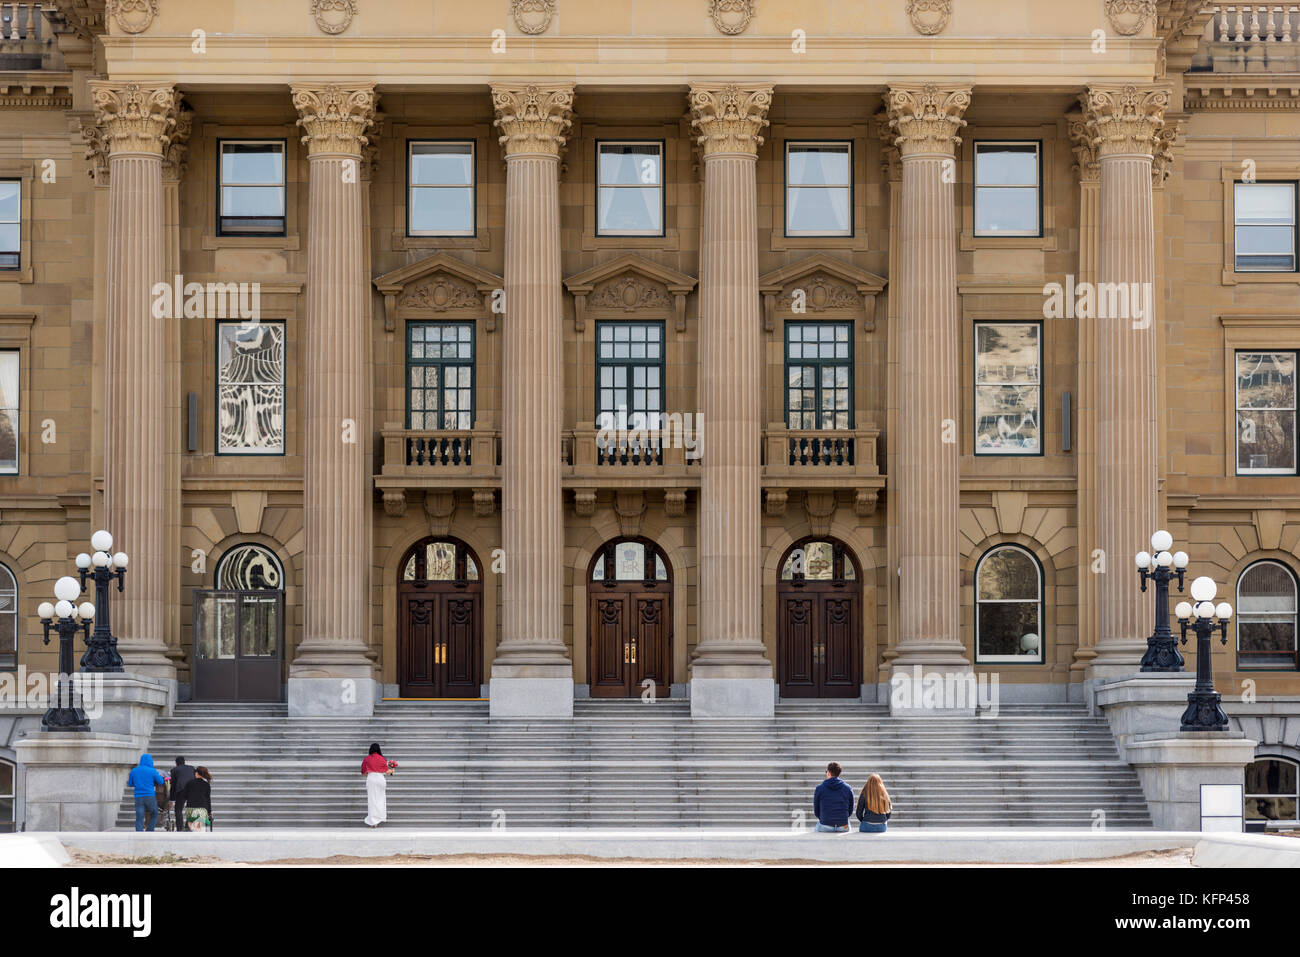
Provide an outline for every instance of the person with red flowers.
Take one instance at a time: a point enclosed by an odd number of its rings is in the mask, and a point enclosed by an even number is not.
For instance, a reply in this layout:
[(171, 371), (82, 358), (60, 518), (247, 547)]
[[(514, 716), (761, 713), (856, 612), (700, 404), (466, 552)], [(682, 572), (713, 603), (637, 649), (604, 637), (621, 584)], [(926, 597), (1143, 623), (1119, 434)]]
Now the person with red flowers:
[(361, 772), (366, 780), (368, 813), (365, 819), (366, 825), (373, 828), (378, 826), (386, 821), (386, 779), (398, 766), (397, 762), (386, 758), (382, 753), (379, 743), (371, 743), (367, 758), (363, 761)]

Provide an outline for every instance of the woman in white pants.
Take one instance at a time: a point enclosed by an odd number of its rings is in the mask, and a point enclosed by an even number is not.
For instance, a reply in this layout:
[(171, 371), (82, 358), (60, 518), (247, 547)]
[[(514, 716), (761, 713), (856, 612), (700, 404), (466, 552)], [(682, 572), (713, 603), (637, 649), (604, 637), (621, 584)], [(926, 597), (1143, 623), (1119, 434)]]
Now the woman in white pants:
[(373, 828), (385, 822), (387, 817), (386, 806), (386, 779), (397, 766), (396, 762), (384, 758), (379, 743), (371, 743), (367, 757), (363, 762), (361, 771), (366, 781), (368, 814), (365, 819), (366, 825)]

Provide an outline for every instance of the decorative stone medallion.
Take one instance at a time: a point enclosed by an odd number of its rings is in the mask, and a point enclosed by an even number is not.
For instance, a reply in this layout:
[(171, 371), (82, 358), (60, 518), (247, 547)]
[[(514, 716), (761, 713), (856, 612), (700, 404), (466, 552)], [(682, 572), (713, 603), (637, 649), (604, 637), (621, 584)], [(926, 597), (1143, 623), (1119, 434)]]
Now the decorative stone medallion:
[(138, 34), (144, 32), (152, 23), (158, 12), (158, 0), (108, 0), (107, 11), (119, 28), (129, 34)]
[(621, 278), (604, 286), (591, 300), (591, 306), (600, 308), (620, 309), (626, 313), (645, 309), (670, 309), (673, 305), (663, 290), (643, 281), (634, 274), (628, 273)]
[(1105, 11), (1112, 26), (1122, 36), (1132, 36), (1140, 32), (1149, 20), (1154, 18), (1156, 11), (1156, 0), (1105, 0)]
[(952, 12), (952, 0), (907, 0), (906, 12), (913, 26), (919, 33), (929, 36), (938, 34), (948, 25)]
[(755, 6), (756, 0), (709, 0), (708, 11), (716, 29), (727, 35), (738, 35), (746, 29), (756, 12)]
[(319, 29), (326, 34), (337, 35), (348, 29), (358, 11), (357, 0), (312, 0), (311, 11)]
[(536, 35), (543, 33), (549, 28), (557, 8), (557, 0), (511, 0), (511, 14), (518, 29), (525, 34)]

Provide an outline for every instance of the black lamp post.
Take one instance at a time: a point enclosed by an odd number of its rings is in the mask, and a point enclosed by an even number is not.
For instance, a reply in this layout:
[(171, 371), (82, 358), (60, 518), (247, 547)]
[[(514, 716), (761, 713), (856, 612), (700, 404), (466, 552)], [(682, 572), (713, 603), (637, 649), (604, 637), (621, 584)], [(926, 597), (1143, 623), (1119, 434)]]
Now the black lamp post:
[(52, 626), (59, 636), (59, 667), (55, 699), (42, 718), (42, 729), (51, 732), (89, 732), (90, 725), (84, 711), (74, 700), (73, 660), (75, 635), (79, 629), (88, 636), (95, 609), (89, 601), (77, 606), (72, 602), (80, 593), (80, 587), (75, 579), (67, 576), (59, 579), (55, 586), (56, 604), (45, 602), (38, 607), (44, 630), (44, 643), (48, 645)]
[(1183, 590), (1184, 576), (1189, 556), (1184, 552), (1169, 553), (1174, 541), (1169, 532), (1160, 530), (1153, 534), (1151, 542), (1155, 555), (1142, 551), (1137, 554), (1135, 560), (1141, 579), (1141, 591), (1146, 592), (1148, 579), (1155, 581), (1156, 595), (1155, 624), (1154, 633), (1147, 639), (1147, 649), (1141, 661), (1141, 672), (1181, 672), (1185, 664), (1169, 625), (1170, 582), (1176, 575), (1179, 592)]
[(117, 650), (117, 641), (111, 632), (109, 606), (110, 582), (116, 577), (118, 591), (122, 593), (128, 557), (124, 552), (110, 553), (114, 542), (110, 533), (100, 529), (91, 538), (94, 554), (80, 553), (76, 559), (83, 589), (89, 576), (96, 584), (96, 601), (99, 611), (93, 632), (86, 640), (87, 649), (81, 660), (82, 670), (87, 672), (120, 673), (124, 671), (123, 662)]
[(1197, 678), (1194, 690), (1188, 694), (1188, 705), (1182, 716), (1180, 730), (1196, 732), (1205, 731), (1227, 731), (1229, 724), (1228, 719), (1221, 706), (1221, 696), (1214, 688), (1212, 674), (1212, 635), (1216, 629), (1220, 630), (1222, 643), (1226, 645), (1228, 625), (1233, 613), (1231, 605), (1225, 601), (1215, 606), (1213, 602), (1216, 590), (1215, 582), (1208, 577), (1199, 577), (1192, 583), (1191, 592), (1196, 604), (1181, 601), (1175, 610), (1181, 625), (1181, 641), (1186, 644), (1189, 622), (1197, 636)]

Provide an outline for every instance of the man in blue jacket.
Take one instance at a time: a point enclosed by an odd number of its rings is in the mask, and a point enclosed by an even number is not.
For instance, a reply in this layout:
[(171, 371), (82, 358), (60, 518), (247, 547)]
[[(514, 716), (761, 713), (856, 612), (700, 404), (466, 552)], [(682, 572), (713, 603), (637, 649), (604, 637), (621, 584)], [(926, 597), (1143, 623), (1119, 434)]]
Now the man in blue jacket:
[(139, 765), (129, 772), (127, 784), (133, 789), (135, 812), (135, 831), (154, 831), (158, 815), (158, 805), (156, 795), (156, 787), (165, 784), (165, 778), (155, 769), (153, 760), (150, 754), (141, 754)]
[(852, 812), (854, 803), (852, 788), (840, 778), (842, 768), (838, 763), (833, 761), (828, 764), (825, 779), (814, 791), (814, 813), (818, 820), (815, 831), (839, 833), (849, 831), (849, 817)]

